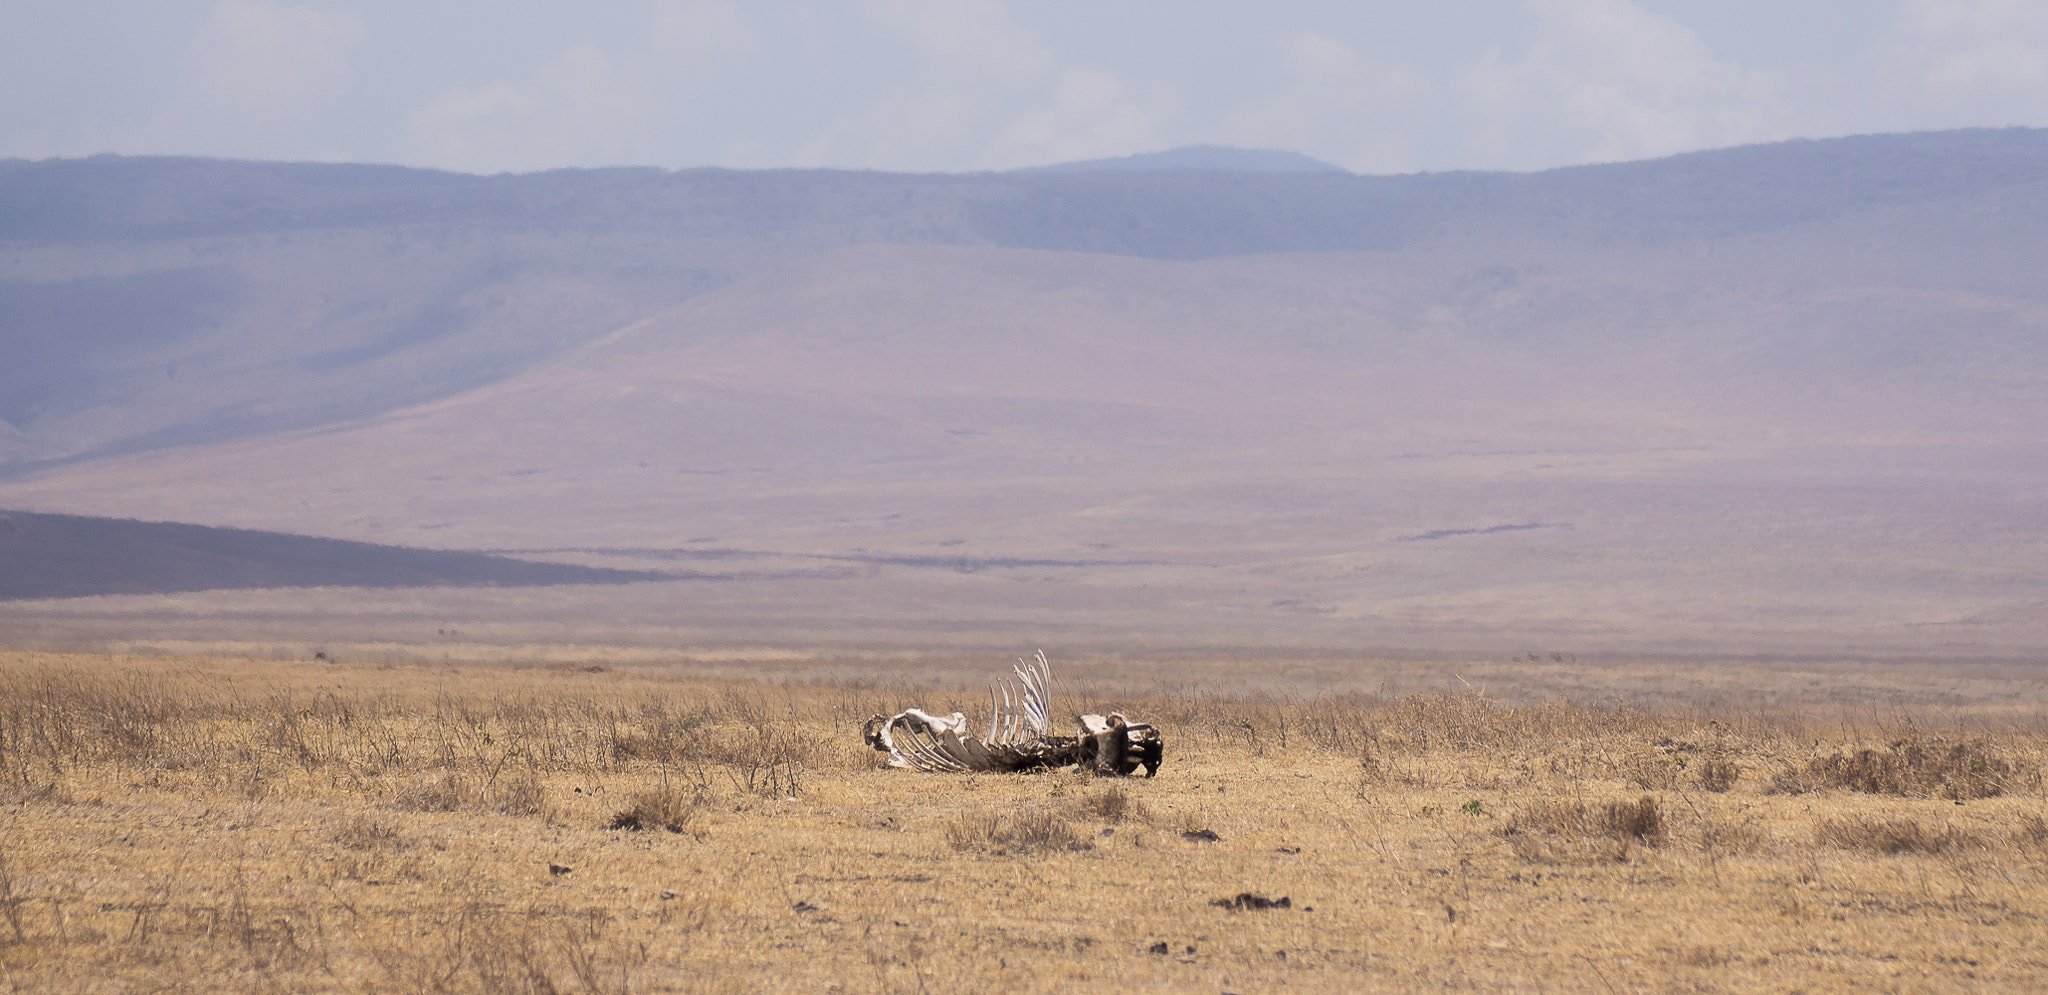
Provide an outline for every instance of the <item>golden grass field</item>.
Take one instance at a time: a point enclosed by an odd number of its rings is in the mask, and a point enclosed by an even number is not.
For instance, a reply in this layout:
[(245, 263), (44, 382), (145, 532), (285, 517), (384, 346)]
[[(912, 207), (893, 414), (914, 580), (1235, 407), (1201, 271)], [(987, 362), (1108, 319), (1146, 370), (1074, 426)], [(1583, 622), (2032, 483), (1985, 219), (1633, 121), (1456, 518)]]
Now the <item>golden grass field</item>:
[(1443, 990), (1593, 992), (2041, 991), (2048, 988), (2048, 726), (2034, 707), (1804, 711), (1674, 695), (1630, 704), (1497, 700), (1463, 686), (1406, 693), (1228, 694), (1179, 688), (1163, 666), (1144, 693), (1065, 667), (1062, 711), (1122, 711), (1160, 726), (1169, 752), (1158, 779), (1099, 779), (1078, 773), (956, 777), (886, 769), (857, 735), (862, 718), (912, 705), (986, 715), (981, 695), (848, 678), (751, 680), (655, 666), (369, 663), (0, 653), (0, 992), (1214, 992)]

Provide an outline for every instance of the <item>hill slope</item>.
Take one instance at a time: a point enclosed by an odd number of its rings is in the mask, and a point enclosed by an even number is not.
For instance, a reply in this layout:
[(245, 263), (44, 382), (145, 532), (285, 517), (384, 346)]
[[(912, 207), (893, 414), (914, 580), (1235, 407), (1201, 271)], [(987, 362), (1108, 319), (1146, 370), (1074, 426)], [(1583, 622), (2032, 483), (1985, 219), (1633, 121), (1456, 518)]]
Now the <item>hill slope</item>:
[(608, 570), (471, 553), (394, 547), (259, 531), (20, 512), (0, 512), (0, 600), (66, 598), (94, 595), (163, 593), (242, 588), (334, 587), (524, 586), (566, 584), (615, 584), (660, 578), (653, 572)]
[(2041, 626), (2048, 519), (2040, 507), (2048, 401), (2037, 388), (2048, 309), (2032, 299), (1816, 277), (1791, 238), (1718, 259), (1630, 251), (1565, 262), (1509, 257), (1455, 277), (1421, 254), (1327, 254), (1179, 262), (996, 249), (863, 247), (822, 255), (738, 282), (499, 384), (350, 425), (93, 462), (0, 487), (0, 499), (21, 505), (336, 533), (385, 542), (526, 550), (610, 567), (716, 564), (757, 580), (606, 599), (596, 617), (784, 640), (816, 627), (922, 631), (939, 624), (1018, 635), (1039, 625), (1128, 645), (1521, 646), (1715, 652), (1830, 645), (1994, 654), (2048, 642)]
[[(508, 550), (627, 570), (717, 564), (717, 575), (583, 594), (453, 593), (444, 615), (496, 619), (509, 637), (892, 645), (907, 641), (1078, 642), (1124, 651), (1214, 647), (1558, 649), (1580, 652), (2027, 655), (2048, 646), (2048, 436), (2048, 293), (2037, 273), (2048, 246), (2048, 143), (2031, 131), (1803, 142), (1525, 176), (1365, 177), (1196, 172), (953, 177), (621, 171), (491, 179), (118, 160), (108, 170), (240, 170), (251, 196), (231, 199), (190, 178), (153, 201), (146, 185), (71, 210), (92, 238), (51, 236), (6, 258), (26, 269), (178, 257), (277, 267), (267, 292), (312, 332), (268, 337), (193, 303), (194, 360), (211, 386), (68, 389), (69, 415), (40, 415), (0, 444), (44, 452), (0, 484), (8, 507), (272, 529), (386, 543)], [(425, 252), (474, 252), (519, 265), (485, 272), (462, 295), (493, 315), (456, 330), (391, 340), (365, 303), (433, 276)], [(115, 345), (80, 361), (85, 383), (157, 346)], [(101, 287), (67, 291), (79, 309), (125, 298)], [(390, 242), (391, 217), (431, 219)], [(499, 363), (462, 387), (448, 370)], [(246, 411), (239, 429), (192, 412)], [(348, 358), (311, 362), (308, 341)]]
[[(1855, 241), (1814, 245), (1817, 257), (1898, 249), (1901, 270), (1935, 270), (1952, 287), (2036, 294), (2030, 251), (2048, 213), (2048, 132), (2013, 129), (1786, 143), (1528, 175), (1460, 173), (1388, 177), (1209, 170), (914, 176), (852, 172), (608, 169), (485, 178), (388, 167), (137, 158), (0, 162), (0, 437), (0, 470), (347, 421), (495, 382), (709, 290), (825, 250), (863, 244), (1013, 247), (1186, 260), (1287, 252), (1399, 251), (1429, 254), (1465, 271), (1506, 247), (1547, 256), (1637, 247), (1708, 250), (1747, 238), (1875, 225)], [(1926, 228), (1958, 252), (1935, 254), (1919, 248)], [(1967, 226), (1975, 240), (1940, 237)]]

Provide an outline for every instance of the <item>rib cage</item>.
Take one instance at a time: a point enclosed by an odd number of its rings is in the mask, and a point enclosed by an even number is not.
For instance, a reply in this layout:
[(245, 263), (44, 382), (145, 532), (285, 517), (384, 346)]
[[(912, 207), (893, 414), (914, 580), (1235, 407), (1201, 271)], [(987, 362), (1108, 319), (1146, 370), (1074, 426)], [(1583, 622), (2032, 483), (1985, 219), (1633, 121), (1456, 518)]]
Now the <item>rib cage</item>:
[(1008, 772), (1091, 763), (1103, 774), (1127, 774), (1142, 764), (1148, 778), (1156, 772), (1163, 752), (1159, 733), (1146, 723), (1129, 723), (1121, 714), (1080, 716), (1076, 735), (1054, 735), (1051, 720), (1052, 671), (1042, 649), (1031, 662), (1019, 658), (1011, 676), (995, 680), (990, 689), (991, 714), (984, 737), (967, 736), (965, 715), (938, 716), (912, 707), (892, 717), (872, 716), (864, 726), (864, 737), (873, 748), (889, 753), (889, 765), (931, 772)]
[(992, 746), (1018, 746), (1044, 737), (1050, 732), (1051, 671), (1043, 650), (1038, 650), (1033, 663), (1020, 659), (1013, 669), (1015, 678), (1001, 678), (992, 685), (990, 693), (992, 711), (988, 734), (983, 741)]

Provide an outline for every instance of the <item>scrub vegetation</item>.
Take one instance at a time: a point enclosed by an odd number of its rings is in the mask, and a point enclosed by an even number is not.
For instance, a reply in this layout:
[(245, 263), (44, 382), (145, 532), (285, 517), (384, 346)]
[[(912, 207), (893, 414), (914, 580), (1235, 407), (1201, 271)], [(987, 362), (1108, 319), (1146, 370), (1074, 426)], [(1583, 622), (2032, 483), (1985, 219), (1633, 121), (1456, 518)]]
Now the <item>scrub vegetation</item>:
[(0, 653), (0, 978), (10, 991), (473, 992), (1407, 991), (2040, 990), (2048, 981), (2047, 728), (2011, 713), (1847, 717), (1735, 708), (1709, 701), (1503, 703), (1473, 689), (1287, 698), (1180, 691), (1162, 666), (1155, 691), (1113, 698), (1076, 680), (1060, 690), (1062, 711), (1126, 711), (1159, 725), (1169, 752), (1157, 779), (1099, 779), (1076, 772), (949, 777), (890, 770), (858, 739), (861, 719), (912, 704), (977, 712), (979, 692), (854, 682), (778, 683), (583, 665), (406, 665)]

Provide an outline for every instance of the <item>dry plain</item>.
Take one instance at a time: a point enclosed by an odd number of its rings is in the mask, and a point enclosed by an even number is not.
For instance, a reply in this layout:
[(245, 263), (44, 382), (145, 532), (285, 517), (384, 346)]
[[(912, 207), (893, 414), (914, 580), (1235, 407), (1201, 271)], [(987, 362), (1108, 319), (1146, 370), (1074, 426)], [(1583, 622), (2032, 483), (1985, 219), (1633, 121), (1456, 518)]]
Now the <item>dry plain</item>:
[[(1065, 710), (1120, 709), (1160, 724), (1170, 752), (1157, 779), (927, 775), (887, 769), (857, 739), (860, 719), (913, 704), (986, 714), (969, 675), (997, 661), (951, 659), (888, 668), (787, 660), (752, 677), (744, 665), (533, 659), (506, 650), (497, 660), (332, 663), (223, 656), (0, 655), (0, 984), (13, 991), (663, 992), (674, 991), (2038, 991), (2048, 980), (2048, 836), (2042, 682), (2036, 667), (1761, 667), (1520, 661), (1465, 665), (1335, 661), (1233, 691), (1225, 676), (1257, 662), (1066, 663)], [(1340, 673), (1387, 690), (1314, 691)], [(1284, 908), (1235, 907), (1242, 895), (1288, 900)]]

